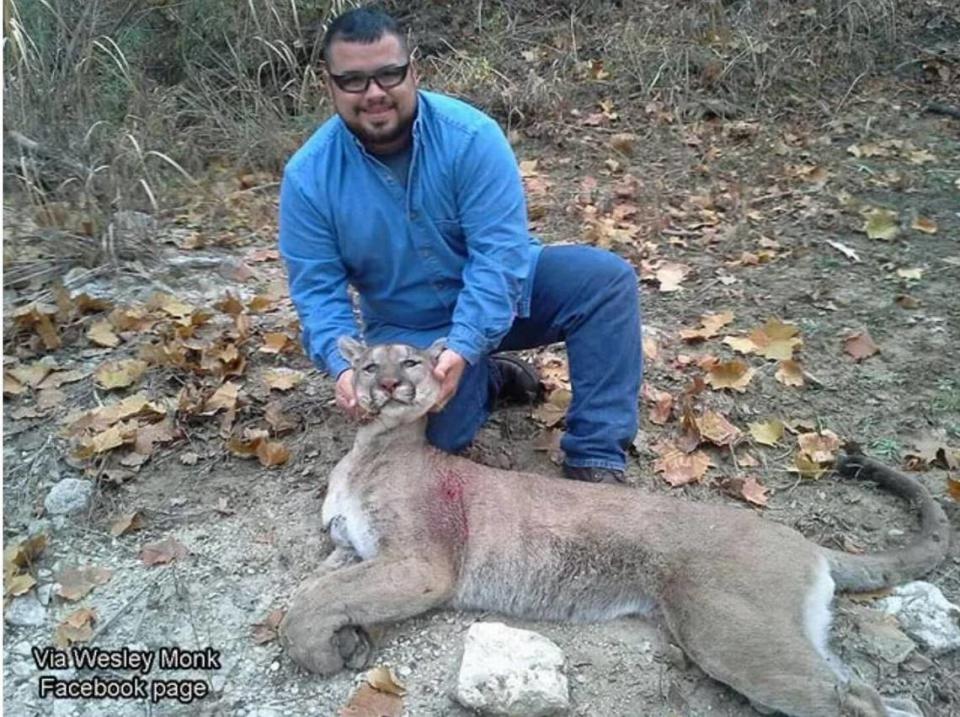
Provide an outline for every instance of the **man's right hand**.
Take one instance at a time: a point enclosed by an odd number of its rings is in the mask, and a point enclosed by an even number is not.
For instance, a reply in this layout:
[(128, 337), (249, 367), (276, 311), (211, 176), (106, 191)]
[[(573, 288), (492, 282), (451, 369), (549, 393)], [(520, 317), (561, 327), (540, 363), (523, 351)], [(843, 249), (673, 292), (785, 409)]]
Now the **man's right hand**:
[(361, 420), (365, 413), (362, 407), (359, 405), (353, 385), (354, 369), (347, 369), (339, 375), (336, 382), (335, 395), (337, 405), (351, 418), (355, 420)]

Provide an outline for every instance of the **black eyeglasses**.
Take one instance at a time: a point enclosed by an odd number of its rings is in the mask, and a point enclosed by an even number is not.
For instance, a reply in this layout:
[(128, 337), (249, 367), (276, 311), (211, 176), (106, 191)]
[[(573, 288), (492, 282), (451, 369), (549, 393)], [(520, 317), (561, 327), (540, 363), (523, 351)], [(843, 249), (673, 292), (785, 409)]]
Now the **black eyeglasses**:
[(339, 89), (345, 92), (358, 94), (366, 92), (372, 79), (381, 89), (386, 90), (400, 85), (406, 78), (409, 66), (409, 62), (402, 65), (391, 65), (380, 68), (371, 73), (355, 72), (349, 72), (337, 75), (338, 74), (327, 73)]

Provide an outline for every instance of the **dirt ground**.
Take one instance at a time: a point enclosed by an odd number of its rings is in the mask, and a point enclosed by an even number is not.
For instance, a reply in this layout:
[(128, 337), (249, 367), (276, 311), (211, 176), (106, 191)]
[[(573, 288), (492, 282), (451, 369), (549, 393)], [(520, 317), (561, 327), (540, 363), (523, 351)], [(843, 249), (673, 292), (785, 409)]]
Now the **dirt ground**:
[[(796, 354), (808, 376), (803, 387), (786, 386), (775, 378), (777, 363), (753, 355), (744, 358), (757, 372), (744, 392), (708, 389), (693, 397), (697, 411), (718, 410), (744, 433), (734, 462), (728, 449), (705, 448), (714, 464), (701, 481), (673, 489), (655, 470), (657, 444), (679, 433), (678, 411), (662, 426), (650, 421), (651, 404), (641, 399), (644, 422), (629, 464), (629, 501), (657, 491), (680, 499), (745, 505), (719, 488), (721, 479), (746, 473), (759, 477), (770, 495), (762, 517), (794, 526), (816, 542), (847, 550), (879, 550), (903, 544), (918, 523), (908, 507), (871, 486), (840, 481), (830, 474), (814, 481), (791, 472), (797, 440), (789, 431), (774, 448), (755, 443), (746, 424), (774, 417), (828, 430), (901, 467), (924, 439), (955, 449), (960, 445), (960, 378), (955, 365), (960, 339), (960, 122), (922, 111), (923, 98), (893, 84), (859, 88), (828, 124), (707, 119), (683, 124), (657, 121), (658, 108), (618, 104), (617, 118), (570, 115), (568, 123), (513, 134), (526, 177), (534, 231), (547, 242), (595, 241), (632, 260), (640, 275), (647, 344), (645, 383), (676, 396), (706, 371), (701, 357), (735, 358), (721, 336), (746, 333), (773, 316), (796, 325), (804, 343)], [(354, 673), (323, 679), (304, 673), (283, 656), (275, 640), (257, 645), (252, 633), (331, 548), (318, 521), (328, 473), (349, 446), (355, 429), (332, 407), (332, 386), (298, 352), (258, 353), (250, 338), (239, 406), (231, 420), (181, 411), (176, 439), (162, 443), (130, 477), (117, 473), (120, 449), (82, 463), (69, 457), (75, 444), (61, 433), (66, 416), (141, 390), (153, 397), (175, 397), (194, 377), (170, 366), (153, 366), (135, 387), (107, 393), (88, 378), (60, 386), (65, 399), (29, 416), (40, 395), (35, 389), (4, 398), (4, 545), (43, 532), (49, 545), (29, 569), (41, 588), (71, 565), (94, 565), (112, 570), (111, 578), (74, 603), (53, 597), (39, 627), (6, 626), (4, 634), (4, 709), (12, 715), (336, 714), (354, 688)], [(162, 290), (195, 307), (209, 307), (229, 290), (246, 301), (266, 291), (277, 299), (267, 311), (248, 311), (253, 337), (289, 330), (295, 314), (284, 297), (282, 265), (271, 255), (276, 186), (244, 188), (241, 181), (161, 220), (162, 254), (135, 274), (125, 269), (79, 288), (120, 305), (136, 306)], [(746, 700), (677, 659), (657, 621), (628, 619), (597, 625), (538, 624), (506, 619), (507, 624), (538, 630), (566, 652), (574, 715), (754, 715)], [(81, 606), (97, 610), (92, 645), (108, 648), (212, 647), (222, 653), (222, 668), (161, 675), (208, 681), (212, 694), (194, 703), (39, 699), (31, 647), (52, 645), (57, 625)], [(438, 611), (380, 630), (376, 663), (391, 666), (407, 686), (406, 715), (470, 715), (450, 698), (466, 629), (475, 621), (501, 619), (494, 615)], [(928, 659), (920, 647), (906, 661), (892, 661), (868, 629), (878, 621), (867, 603), (839, 597), (833, 647), (884, 694), (910, 694), (930, 716), (960, 715), (960, 655)], [(560, 477), (546, 427), (522, 407), (496, 413), (470, 454), (484, 462)], [(127, 332), (117, 348), (102, 348), (83, 338), (95, 316), (84, 315), (63, 330), (64, 347), (50, 352), (60, 368), (93, 372), (103, 361), (132, 357), (157, 331)], [(295, 427), (272, 434), (291, 450), (287, 462), (270, 468), (232, 454), (219, 432), (264, 427), (263, 406), (276, 399)], [(67, 518), (44, 515), (43, 498), (56, 481), (90, 471), (100, 478), (89, 513)], [(43, 354), (30, 331), (12, 331), (6, 306), (5, 369), (32, 363)], [(891, 240), (871, 239), (862, 231), (868, 206), (896, 211), (900, 232)], [(736, 317), (716, 336), (697, 344), (682, 341), (678, 331), (697, 327), (701, 315), (731, 310)], [(928, 578), (960, 604), (960, 547), (953, 545), (949, 558)], [(143, 546), (172, 536), (190, 551), (168, 564), (148, 566), (139, 557)], [(957, 524), (958, 506), (947, 494), (947, 470), (936, 464), (917, 474)], [(290, 391), (270, 391), (259, 382), (262, 370), (281, 366), (307, 372), (305, 380)], [(845, 336), (866, 329), (880, 351), (859, 362), (843, 351)], [(666, 292), (656, 272), (671, 262), (686, 266), (679, 290)], [(144, 528), (116, 537), (109, 530), (118, 515), (140, 511)], [(184, 237), (199, 232), (235, 240), (188, 249)], [(202, 331), (229, 332), (232, 319), (219, 312)], [(248, 212), (241, 232), (216, 207)], [(754, 469), (740, 464), (748, 452), (759, 462)], [(7, 205), (8, 231), (20, 209)], [(856, 261), (828, 241), (856, 252)]]

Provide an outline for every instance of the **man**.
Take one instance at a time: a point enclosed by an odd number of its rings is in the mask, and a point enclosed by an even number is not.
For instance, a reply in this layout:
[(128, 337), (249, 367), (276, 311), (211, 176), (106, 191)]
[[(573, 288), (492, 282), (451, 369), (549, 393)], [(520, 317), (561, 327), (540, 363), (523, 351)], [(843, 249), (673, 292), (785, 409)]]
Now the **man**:
[(404, 36), (390, 15), (362, 7), (339, 16), (329, 25), (321, 47), (336, 115), (324, 123), (287, 164), (281, 188), (279, 246), (288, 271), (291, 296), (299, 314), (308, 356), (336, 378), (337, 404), (353, 416), (359, 411), (351, 384), (353, 371), (335, 345), (339, 335), (358, 335), (347, 285), (357, 290), (367, 343), (401, 342), (424, 347), (441, 336), (448, 338), (435, 370), (443, 388), (426, 435), (433, 446), (453, 453), (465, 447), (486, 419), (496, 398), (531, 396), (538, 386), (536, 375), (522, 363), (492, 353), (566, 341), (573, 392), (563, 447), (566, 477), (595, 482), (622, 481), (626, 451), (637, 429), (637, 400), (642, 364), (636, 274), (626, 262), (610, 253), (590, 247), (570, 246), (544, 247), (529, 235), (523, 189), (513, 152), (496, 121), (464, 102), (420, 89)]

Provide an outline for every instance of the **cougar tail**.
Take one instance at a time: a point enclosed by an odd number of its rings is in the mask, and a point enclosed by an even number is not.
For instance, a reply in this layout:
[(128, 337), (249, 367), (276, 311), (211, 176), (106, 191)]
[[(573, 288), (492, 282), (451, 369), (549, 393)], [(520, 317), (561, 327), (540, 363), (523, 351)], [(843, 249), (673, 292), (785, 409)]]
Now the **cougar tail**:
[(877, 461), (860, 454), (840, 454), (835, 469), (842, 475), (873, 481), (902, 498), (920, 506), (921, 530), (910, 544), (900, 549), (871, 554), (859, 555), (824, 549), (837, 590), (869, 591), (915, 579), (934, 569), (945, 557), (949, 547), (950, 529), (947, 517), (938, 503), (921, 483)]

